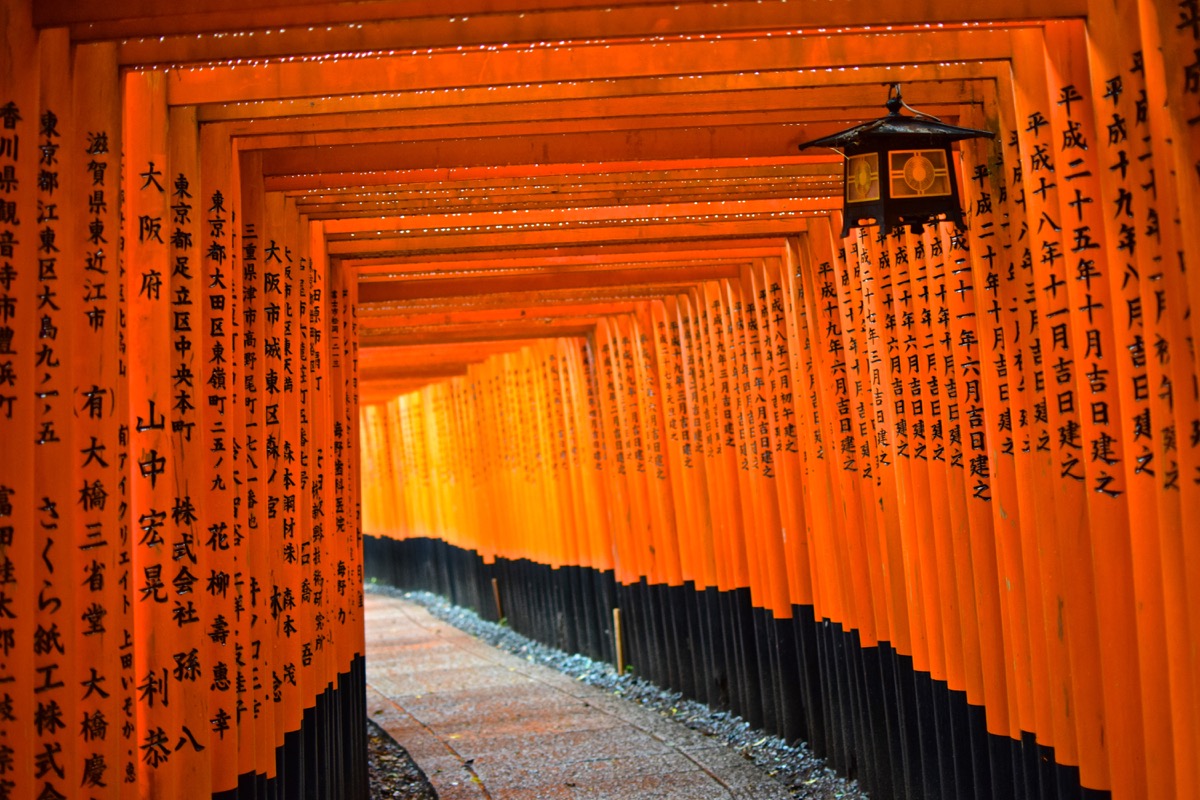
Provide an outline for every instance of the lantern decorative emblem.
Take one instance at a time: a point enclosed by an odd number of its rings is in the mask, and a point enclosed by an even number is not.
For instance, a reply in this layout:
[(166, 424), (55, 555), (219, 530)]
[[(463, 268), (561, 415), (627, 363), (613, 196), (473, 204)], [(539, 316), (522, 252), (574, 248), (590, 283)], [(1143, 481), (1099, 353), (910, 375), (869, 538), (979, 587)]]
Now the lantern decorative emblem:
[[(844, 215), (843, 238), (853, 228), (879, 224), (886, 230), (908, 224), (914, 232), (920, 232), (924, 223), (945, 219), (961, 226), (963, 222), (951, 149), (952, 142), (981, 137), (995, 137), (990, 131), (953, 126), (908, 107), (902, 99), (899, 84), (892, 84), (886, 105), (889, 115), (828, 136), (800, 144), (799, 148), (824, 147), (841, 149), (844, 155)], [(901, 114), (902, 107), (914, 112), (912, 116)]]

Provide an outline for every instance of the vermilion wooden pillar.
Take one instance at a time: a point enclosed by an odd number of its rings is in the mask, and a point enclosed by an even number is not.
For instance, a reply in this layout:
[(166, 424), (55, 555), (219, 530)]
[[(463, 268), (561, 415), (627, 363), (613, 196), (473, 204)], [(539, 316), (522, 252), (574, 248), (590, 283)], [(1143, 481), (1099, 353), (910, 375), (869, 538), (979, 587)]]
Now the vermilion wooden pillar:
[(0, 587), (0, 603), (4, 608), (0, 633), (3, 650), (0, 672), (5, 687), (0, 697), (8, 706), (0, 747), (10, 758), (11, 767), (0, 778), (15, 793), (34, 794), (41, 786), (35, 782), (34, 759), (39, 744), (30, 727), (35, 711), (33, 638), (36, 625), (36, 554), (39, 542), (35, 532), (36, 519), (34, 426), (37, 410), (34, 366), (37, 347), (37, 181), (39, 154), (37, 150), (40, 70), (30, 68), (39, 61), (38, 41), (30, 25), (27, 6), (18, 4), (4, 7), (6, 29), (10, 29), (11, 58), (0, 62), (5, 90), (0, 106), (4, 110), (0, 122), (0, 169), (5, 177), (2, 191), (5, 214), (0, 227), (0, 435), (6, 443), (7, 456), (0, 464), (0, 540), (3, 544), (4, 585)]
[[(203, 391), (198, 379), (206, 339), (203, 324), (203, 259), (200, 251), (202, 208), (201, 146), (194, 108), (183, 107), (169, 109), (169, 171), (165, 176), (170, 215), (163, 225), (169, 229), (170, 301), (170, 412), (167, 416), (172, 446), (178, 454), (178, 473), (169, 524), (170, 569), (173, 593), (186, 611), (190, 601), (198, 619), (190, 634), (172, 658), (172, 674), (188, 724), (187, 741), (180, 754), (191, 748), (183, 781), (195, 791), (213, 793), (213, 756), (207, 752), (217, 739), (212, 722), (216, 715), (205, 680), (220, 656), (212, 649), (214, 627), (219, 635), (224, 627), (216, 621), (217, 610), (212, 602), (223, 578), (214, 581), (214, 553), (205, 543), (203, 500), (211, 485), (200, 415)], [(205, 750), (198, 750), (190, 743), (193, 737)]]
[(841, 551), (831, 547), (827, 537), (833, 528), (829, 521), (837, 512), (830, 504), (822, 501), (831, 489), (837, 455), (835, 433), (827, 421), (837, 412), (832, 406), (832, 394), (822, 388), (826, 373), (818, 367), (831, 354), (819, 345), (817, 325), (824, 321), (806, 307), (805, 297), (815, 297), (818, 290), (814, 280), (818, 274), (827, 275), (832, 269), (828, 262), (819, 270), (818, 251), (806, 245), (810, 240), (819, 244), (827, 241), (826, 237), (813, 235), (812, 222), (809, 230), (795, 248), (789, 246), (787, 263), (796, 315), (795, 340), (802, 345), (797, 358), (802, 369), (804, 394), (798, 394), (798, 428), (815, 461), (807, 470), (809, 477), (807, 484), (814, 497), (809, 535), (814, 547), (817, 568), (814, 583), (818, 587), (813, 610), (818, 617), (841, 621), (845, 618), (842, 582), (846, 577), (839, 558)]
[(253, 740), (243, 742), (243, 753), (267, 779), (276, 777), (274, 749), (283, 743), (283, 731), (277, 726), (273, 679), (279, 669), (275, 638), (282, 629), (283, 588), (275, 574), (282, 551), (282, 509), (279, 489), (283, 478), (282, 404), (280, 400), (283, 344), (282, 329), (284, 283), (282, 269), (284, 246), (269, 219), (258, 158), (255, 154), (241, 157), (239, 207), (244, 256), (255, 255), (244, 263), (237, 294), (241, 297), (244, 352), (243, 360), (246, 424), (261, 442), (261, 455), (248, 470), (256, 477), (257, 530), (244, 539), (244, 558), (257, 579), (255, 609), (247, 639), (249, 674), (253, 679), (245, 722), (253, 727)]
[(129, 456), (130, 574), (134, 634), (132, 679), (137, 688), (134, 742), (138, 782), (144, 791), (166, 794), (178, 793), (185, 775), (190, 775), (187, 756), (176, 757), (175, 746), (184, 729), (200, 728), (198, 721), (185, 717), (185, 702), (172, 676), (173, 654), (186, 652), (186, 626), (200, 624), (193, 597), (180, 597), (171, 581), (174, 575), (169, 528), (182, 455), (174, 445), (167, 420), (171, 409), (170, 365), (172, 356), (171, 339), (164, 334), (171, 330), (170, 290), (171, 286), (168, 133), (165, 75), (155, 72), (133, 72), (124, 74), (124, 165), (121, 184), (125, 202), (122, 235), (125, 243), (121, 261), (128, 309), (127, 322), (129, 412), (126, 420)]
[(38, 169), (36, 186), (37, 208), (31, 240), (36, 254), (36, 295), (32, 307), (36, 324), (36, 342), (32, 369), (33, 429), (27, 433), (34, 443), (34, 527), (24, 535), (35, 535), (34, 583), (39, 589), (32, 643), (34, 672), (35, 720), (47, 721), (36, 732), (34, 748), (34, 783), (38, 791), (62, 791), (75, 783), (82, 767), (79, 739), (52, 720), (60, 715), (68, 721), (77, 715), (78, 699), (69, 687), (88, 676), (78, 659), (80, 629), (70, 601), (70, 577), (76, 574), (78, 553), (74, 545), (78, 509), (62, 476), (70, 473), (78, 460), (70, 448), (76, 439), (71, 411), (71, 364), (82, 323), (79, 312), (82, 298), (68, 287), (69, 265), (77, 263), (79, 243), (65, 226), (74, 218), (68, 200), (78, 176), (78, 151), (68, 145), (75, 139), (71, 80), (68, 38), (64, 30), (41, 31), (38, 44), (38, 103), (36, 133), (21, 144), (36, 147)]
[(252, 396), (245, 353), (249, 338), (241, 292), (243, 272), (252, 260), (245, 255), (234, 216), (239, 210), (238, 172), (229, 141), (205, 125), (200, 130), (200, 173), (195, 185), (192, 213), (197, 227), (195, 253), (189, 260), (198, 281), (194, 327), (198, 329), (195, 373), (198, 458), (202, 464), (203, 483), (197, 488), (205, 509), (199, 521), (199, 549), (207, 566), (202, 576), (209, 615), (201, 649), (208, 663), (208, 744), (213, 792), (228, 792), (239, 787), (239, 777), (261, 771), (253, 756), (257, 740), (251, 691), (255, 676), (252, 619), (261, 612), (261, 589), (253, 564), (246, 557), (249, 542), (257, 535), (261, 508), (259, 477), (254, 465), (262, 460), (262, 438), (252, 419)]
[[(1185, 534), (1198, 524), (1196, 494), (1200, 489), (1200, 436), (1170, 437), (1180, 430), (1200, 427), (1196, 381), (1198, 361), (1193, 347), (1179, 348), (1178, 341), (1188, 339), (1188, 322), (1193, 343), (1197, 332), (1196, 309), (1200, 286), (1192, 267), (1200, 256), (1200, 235), (1186, 213), (1200, 194), (1200, 173), (1194, 168), (1198, 160), (1195, 128), (1200, 102), (1200, 58), (1194, 58), (1198, 32), (1190, 8), (1181, 7), (1176, 16), (1153, 2), (1137, 3), (1141, 49), (1124, 48), (1129, 54), (1128, 71), (1137, 70), (1145, 79), (1146, 97), (1136, 96), (1135, 118), (1139, 132), (1149, 129), (1153, 155), (1149, 163), (1154, 170), (1153, 225), (1147, 228), (1160, 237), (1164, 261), (1160, 287), (1153, 292), (1156, 310), (1165, 302), (1170, 360), (1155, 339), (1156, 393), (1160, 407), (1169, 399), (1174, 403), (1174, 426), (1164, 421), (1154, 448), (1162, 457), (1162, 494), (1160, 507), (1172, 519), (1173, 494), (1179, 493), (1179, 527), (1164, 529), (1163, 571), (1171, 670), (1173, 719), (1180, 732), (1175, 740), (1181, 792), (1200, 792), (1200, 767), (1183, 755), (1186, 743), (1200, 735), (1200, 657), (1185, 642), (1194, 640), (1200, 627), (1200, 616), (1190, 612), (1199, 600), (1200, 573), (1195, 539)], [(1190, 313), (1183, 320), (1185, 292)], [(1153, 271), (1146, 277), (1157, 282), (1159, 273)]]
[[(1061, 385), (1052, 368), (1059, 359), (1070, 359), (1069, 331), (1075, 320), (1062, 312), (1069, 310), (1065, 288), (1063, 227), (1053, 213), (1058, 211), (1056, 180), (1048, 171), (1044, 156), (1054, 144), (1048, 128), (1049, 100), (1041, 38), (1032, 34), (1021, 41), (1020, 56), (1014, 65), (1015, 114), (1012, 127), (1019, 133), (1021, 180), (1011, 187), (1025, 202), (1025, 219), (1030, 229), (1028, 240), (1029, 281), (1036, 290), (1029, 293), (1039, 321), (1056, 320), (1029, 331), (1039, 346), (1033, 366), (1040, 375), (1041, 394), (1034, 402), (1034, 446), (1042, 442), (1038, 452), (1050, 451), (1051, 457), (1040, 459), (1035, 488), (1041, 498), (1041, 507), (1056, 534), (1051, 545), (1060, 563), (1050, 565), (1054, 571), (1044, 576), (1050, 594), (1047, 623), (1052, 625), (1060, 615), (1075, 634), (1070, 638), (1046, 635), (1051, 647), (1051, 693), (1059, 721), (1054, 738), (1055, 753), (1062, 764), (1079, 764), (1086, 785), (1105, 786), (1108, 782), (1105, 747), (1099, 736), (1101, 718), (1099, 672), (1077, 675), (1073, 667), (1096, 651), (1097, 622), (1091, 612), (1095, 591), (1090, 567), (1091, 553), (1072, 520), (1086, 519), (1086, 494), (1079, 455), (1082, 444), (1077, 437), (1055, 436), (1059, 430), (1078, 430), (1082, 420), (1072, 387)], [(1068, 335), (1055, 340), (1053, 326)], [(1048, 224), (1042, 215), (1048, 212), (1055, 225)]]
[(134, 754), (122, 728), (126, 701), (133, 705), (131, 611), (123, 578), (129, 563), (128, 510), (124, 500), (123, 438), (127, 406), (124, 386), (126, 372), (123, 346), (123, 292), (119, 263), (121, 111), (114, 45), (102, 44), (76, 48), (72, 65), (74, 130), (62, 150), (76, 154), (72, 160), (78, 172), (66, 206), (72, 213), (67, 234), (77, 242), (71, 286), (79, 296), (79, 333), (73, 355), (70, 400), (75, 412), (75, 447), (81, 456), (73, 466), (71, 487), (77, 489), (78, 518), (72, 542), (78, 553), (76, 584), (81, 614), (89, 615), (79, 631), (77, 662), (89, 679), (93, 667), (103, 684), (81, 700), (76, 711), (81, 769), (78, 783), (98, 797), (130, 796), (130, 786), (122, 777), (134, 768)]
[(978, 376), (984, 432), (990, 444), (985, 473), (976, 475), (978, 485), (985, 484), (994, 532), (1004, 648), (1015, 667), (1008, 674), (1009, 718), (1006, 734), (1018, 739), (1021, 731), (1039, 729), (1034, 710), (1034, 676), (1045, 672), (1034, 671), (1022, 540), (1020, 494), (1028, 491), (1028, 449), (1017, 444), (1021, 441), (1020, 421), (1028, 419), (1029, 409), (1025, 402), (1027, 354), (1020, 347), (1019, 320), (1007, 320), (999, 314), (1017, 302), (1015, 274), (1009, 277), (1012, 244), (1005, 221), (1009, 213), (1006, 178), (997, 164), (1001, 154), (999, 146), (980, 141), (963, 146), (964, 204), (972, 213), (969, 243), (973, 285), (979, 296), (975, 298), (975, 338), (978, 343)]

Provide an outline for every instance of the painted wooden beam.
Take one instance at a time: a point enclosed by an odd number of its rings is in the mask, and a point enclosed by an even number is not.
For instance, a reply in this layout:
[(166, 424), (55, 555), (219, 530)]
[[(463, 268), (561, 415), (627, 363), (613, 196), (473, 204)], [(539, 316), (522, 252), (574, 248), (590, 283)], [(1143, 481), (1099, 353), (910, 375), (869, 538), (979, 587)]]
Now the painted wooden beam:
[(727, 39), (696, 39), (672, 42), (617, 42), (578, 46), (573, 43), (420, 54), (366, 54), (277, 61), (255, 65), (217, 64), (169, 71), (169, 103), (179, 105), (401, 91), (435, 91), (471, 86), (501, 86), (533, 83), (568, 84), (573, 81), (658, 76), (688, 76), (727, 71), (722, 65), (738, 65), (734, 71), (839, 69), (848, 65), (865, 66), (1003, 60), (1013, 53), (1008, 30), (963, 28), (905, 33), (857, 33), (853, 35), (816, 35), (752, 36)]
[[(711, 3), (689, 2), (657, 3), (640, 0), (617, 0), (600, 9), (583, 2), (542, 2), (530, 9), (527, 3), (473, 0), (439, 3), (435, 14), (428, 5), (401, 0), (350, 2), (265, 0), (251, 7), (228, 0), (207, 0), (190, 4), (184, 9), (141, 0), (40, 0), (33, 9), (37, 26), (70, 26), (72, 38), (79, 40), (136, 37), (121, 48), (123, 63), (161, 62), (164, 53), (190, 59), (395, 47), (426, 47), (449, 44), (488, 44), (558, 37), (587, 38), (608, 35), (683, 35), (717, 30), (730, 32), (783, 29), (935, 24), (1016, 22), (1029, 19), (1083, 17), (1087, 8), (1086, 0), (1003, 0), (969, 8), (951, 0), (896, 4), (830, 3), (823, 0)], [(254, 31), (258, 36), (213, 36), (211, 32), (246, 33)], [(700, 23), (712, 18), (711, 29)]]
[[(634, 98), (647, 95), (663, 98), (717, 92), (764, 92), (774, 90), (800, 90), (795, 102), (805, 103), (804, 94), (830, 87), (852, 92), (857, 85), (879, 88), (882, 84), (899, 81), (906, 85), (999, 78), (1007, 67), (1003, 61), (959, 61), (885, 64), (878, 66), (837, 64), (818, 69), (797, 68), (757, 69), (742, 71), (709, 71), (686, 75), (585, 78), (563, 83), (550, 83), (530, 80), (514, 85), (463, 86), (419, 91), (395, 89), (373, 92), (321, 96), (319, 103), (310, 97), (289, 97), (208, 103), (197, 106), (198, 118), (204, 122), (243, 120), (263, 121), (277, 117), (312, 117), (369, 112), (489, 107), (520, 103), (544, 103), (552, 97), (558, 102), (612, 98)], [(918, 103), (923, 99), (919, 91), (909, 97)]]

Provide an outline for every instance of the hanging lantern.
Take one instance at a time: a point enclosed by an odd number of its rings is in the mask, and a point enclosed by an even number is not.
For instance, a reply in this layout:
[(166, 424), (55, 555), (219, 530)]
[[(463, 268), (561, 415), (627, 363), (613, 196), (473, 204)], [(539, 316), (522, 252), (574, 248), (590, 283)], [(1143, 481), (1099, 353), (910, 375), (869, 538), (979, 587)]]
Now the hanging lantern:
[[(952, 142), (979, 137), (995, 137), (992, 132), (943, 124), (938, 118), (916, 112), (902, 101), (899, 84), (892, 84), (886, 105), (889, 115), (828, 136), (801, 144), (799, 148), (824, 147), (842, 149), (844, 156), (844, 238), (852, 228), (878, 224), (888, 231), (897, 226), (909, 225), (914, 232), (920, 232), (925, 223), (944, 219), (962, 225), (963, 221), (951, 151)], [(901, 108), (907, 108), (914, 116), (900, 114)]]

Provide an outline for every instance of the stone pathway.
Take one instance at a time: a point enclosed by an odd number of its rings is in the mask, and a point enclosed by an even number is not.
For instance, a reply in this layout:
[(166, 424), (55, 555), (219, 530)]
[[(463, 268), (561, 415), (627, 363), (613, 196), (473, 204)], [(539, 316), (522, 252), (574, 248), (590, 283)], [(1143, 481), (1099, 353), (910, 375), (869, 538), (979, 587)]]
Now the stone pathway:
[(429, 777), (441, 800), (716, 800), (788, 800), (785, 788), (732, 750), (650, 710), (494, 648), (430, 615), (424, 608), (399, 599), (371, 593), (366, 594), (368, 715), (400, 743)]

